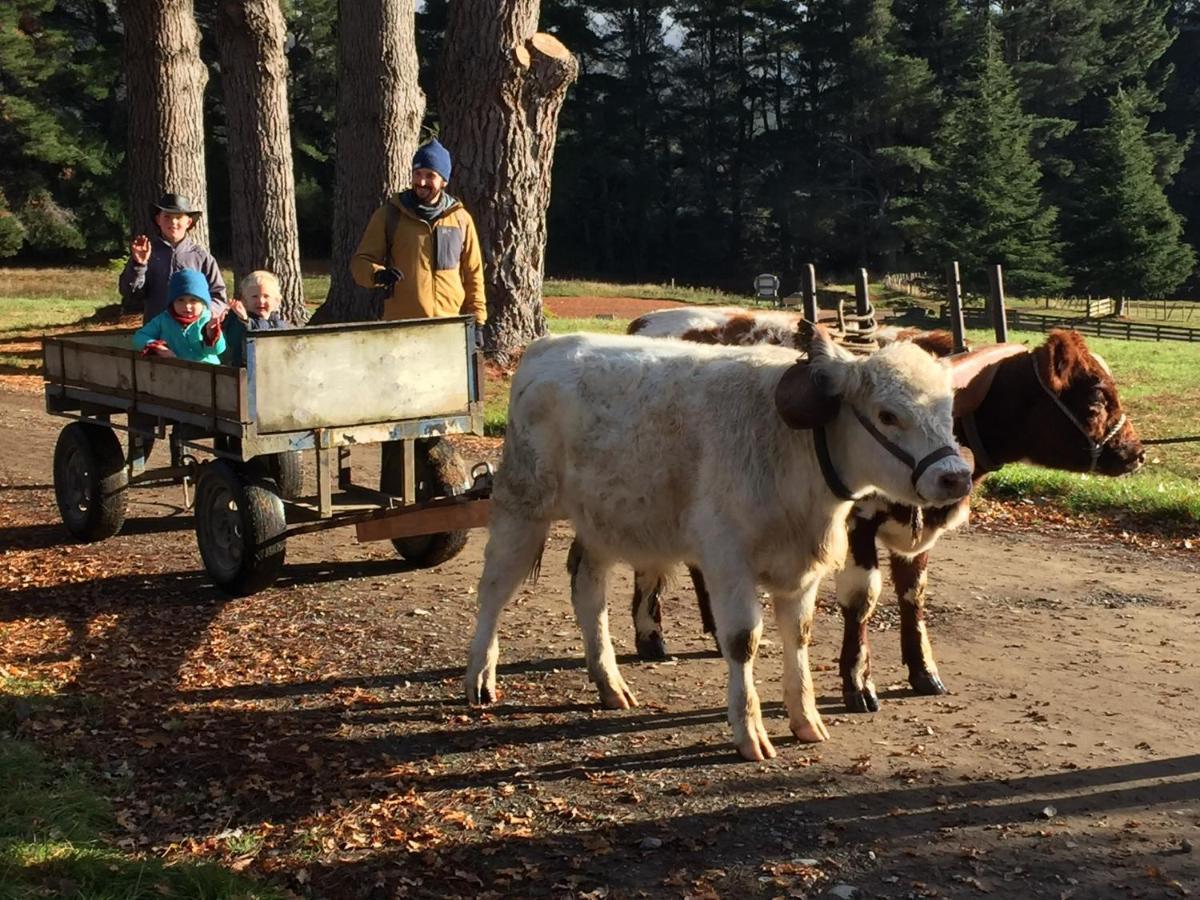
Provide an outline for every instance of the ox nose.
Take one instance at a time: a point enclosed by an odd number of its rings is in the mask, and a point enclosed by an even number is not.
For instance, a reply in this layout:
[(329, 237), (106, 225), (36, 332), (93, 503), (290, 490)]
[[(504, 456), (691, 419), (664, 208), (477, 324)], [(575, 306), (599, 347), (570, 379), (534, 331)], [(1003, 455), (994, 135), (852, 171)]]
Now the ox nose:
[(957, 499), (965, 496), (971, 492), (972, 481), (970, 472), (965, 470), (956, 470), (940, 475), (937, 482), (938, 487), (945, 497)]

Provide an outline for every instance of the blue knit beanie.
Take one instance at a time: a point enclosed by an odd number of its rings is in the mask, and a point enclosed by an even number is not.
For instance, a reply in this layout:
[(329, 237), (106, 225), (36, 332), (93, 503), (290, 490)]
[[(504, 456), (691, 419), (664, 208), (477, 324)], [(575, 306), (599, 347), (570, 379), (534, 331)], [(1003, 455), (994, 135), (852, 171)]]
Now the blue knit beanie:
[(423, 168), (432, 170), (439, 174), (444, 180), (449, 181), (452, 167), (450, 154), (447, 150), (438, 140), (434, 139), (418, 148), (414, 155), (412, 165), (412, 169)]
[(172, 303), (181, 296), (190, 295), (198, 298), (207, 304), (211, 304), (211, 295), (208, 281), (204, 274), (194, 269), (181, 269), (173, 274), (170, 279), (168, 289), (168, 302)]

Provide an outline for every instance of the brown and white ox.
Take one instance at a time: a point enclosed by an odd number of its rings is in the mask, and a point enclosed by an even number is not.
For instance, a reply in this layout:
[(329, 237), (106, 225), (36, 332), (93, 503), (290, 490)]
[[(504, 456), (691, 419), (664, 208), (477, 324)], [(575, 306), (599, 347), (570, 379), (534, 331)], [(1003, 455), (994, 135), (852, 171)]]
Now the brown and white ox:
[(829, 475), (853, 493), (877, 492), (912, 505), (955, 503), (970, 493), (970, 469), (953, 441), (951, 369), (915, 346), (896, 344), (870, 356), (849, 360), (821, 329), (815, 330), (804, 362), (791, 350), (769, 346), (734, 348), (619, 336), (580, 334), (541, 339), (530, 345), (512, 382), (503, 460), (494, 480), (489, 536), (479, 591), (479, 616), (468, 659), (465, 688), (469, 703), (497, 700), (498, 619), (522, 580), (537, 569), (550, 523), (568, 518), (577, 534), (568, 558), (573, 606), (583, 634), (587, 667), (606, 708), (627, 708), (637, 702), (618, 669), (608, 629), (606, 580), (613, 563), (624, 560), (658, 581), (679, 562), (704, 570), (715, 631), (729, 669), (728, 714), (738, 752), (751, 761), (775, 756), (762, 720), (752, 669), (763, 625), (759, 585), (770, 591), (784, 654), (784, 696), (792, 732), (805, 742), (829, 737), (816, 706), (807, 654), (820, 577), (845, 557), (850, 503), (828, 486)]
[[(1007, 463), (1020, 461), (1055, 469), (1118, 476), (1137, 470), (1145, 457), (1141, 443), (1123, 411), (1113, 377), (1103, 360), (1089, 351), (1083, 338), (1074, 331), (1055, 331), (1035, 350), (1011, 343), (980, 349), (962, 359), (954, 408), (956, 437), (973, 455), (975, 483)], [(969, 500), (949, 505), (913, 505), (877, 497), (857, 498), (848, 521), (849, 556), (836, 578), (837, 597), (845, 619), (840, 665), (845, 705), (852, 712), (877, 711), (879, 702), (871, 676), (867, 625), (882, 590), (877, 545), (888, 551), (893, 585), (899, 601), (901, 650), (911, 687), (918, 694), (934, 695), (947, 693), (935, 663), (924, 619), (928, 553), (943, 532), (961, 525), (967, 518)], [(755, 334), (761, 339), (794, 347), (801, 317), (793, 313), (676, 308), (648, 314), (630, 323), (630, 333), (715, 343), (725, 340), (740, 342)], [(660, 597), (665, 583), (650, 573), (637, 572), (633, 605), (638, 655), (653, 661), (667, 656), (662, 634)], [(699, 598), (705, 631), (713, 633), (706, 581), (700, 571), (689, 568)], [(933, 332), (911, 339), (937, 355), (949, 352), (948, 332)]]

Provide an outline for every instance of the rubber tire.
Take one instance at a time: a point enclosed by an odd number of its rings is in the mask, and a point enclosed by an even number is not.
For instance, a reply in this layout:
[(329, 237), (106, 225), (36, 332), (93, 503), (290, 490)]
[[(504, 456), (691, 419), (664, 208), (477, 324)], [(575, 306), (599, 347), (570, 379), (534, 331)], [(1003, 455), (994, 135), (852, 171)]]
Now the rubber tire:
[[(283, 504), (274, 481), (257, 473), (253, 467), (223, 459), (203, 465), (199, 478), (194, 509), (197, 543), (207, 572), (215, 585), (232, 596), (247, 596), (270, 586), (277, 578), (285, 561), (286, 541), (282, 539), (266, 544), (285, 530), (286, 524)], [(226, 516), (225, 524), (233, 527), (225, 536), (235, 557), (231, 559), (219, 544), (215, 530), (220, 526), (212, 519), (219, 512)]]
[(286, 500), (294, 500), (303, 496), (303, 483), (304, 475), (303, 458), (300, 451), (291, 451), (272, 455), (267, 458), (266, 463), (268, 475), (275, 481), (279, 489), (279, 495)]
[[(95, 542), (114, 536), (122, 528), (126, 514), (128, 476), (121, 443), (111, 428), (91, 423), (74, 422), (62, 429), (56, 443), (53, 467), (56, 500), (63, 523), (73, 536), (85, 542)], [(67, 494), (71, 487), (70, 468), (73, 463), (83, 468), (83, 505)]]
[[(442, 438), (417, 440), (416, 453), (417, 502), (455, 495), (462, 492), (468, 484), (467, 466), (455, 448)], [(397, 553), (408, 562), (419, 568), (429, 568), (445, 562), (461, 553), (465, 547), (469, 534), (465, 529), (419, 536), (393, 539), (392, 543)]]

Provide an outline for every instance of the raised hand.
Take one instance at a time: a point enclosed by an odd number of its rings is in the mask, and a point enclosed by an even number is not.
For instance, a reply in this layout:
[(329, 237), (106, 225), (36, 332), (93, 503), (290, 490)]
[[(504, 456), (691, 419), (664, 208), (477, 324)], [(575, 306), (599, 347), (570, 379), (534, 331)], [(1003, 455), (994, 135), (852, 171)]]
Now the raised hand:
[(149, 260), (151, 252), (151, 246), (149, 238), (145, 234), (141, 234), (132, 239), (131, 246), (131, 256), (136, 265), (146, 265)]

